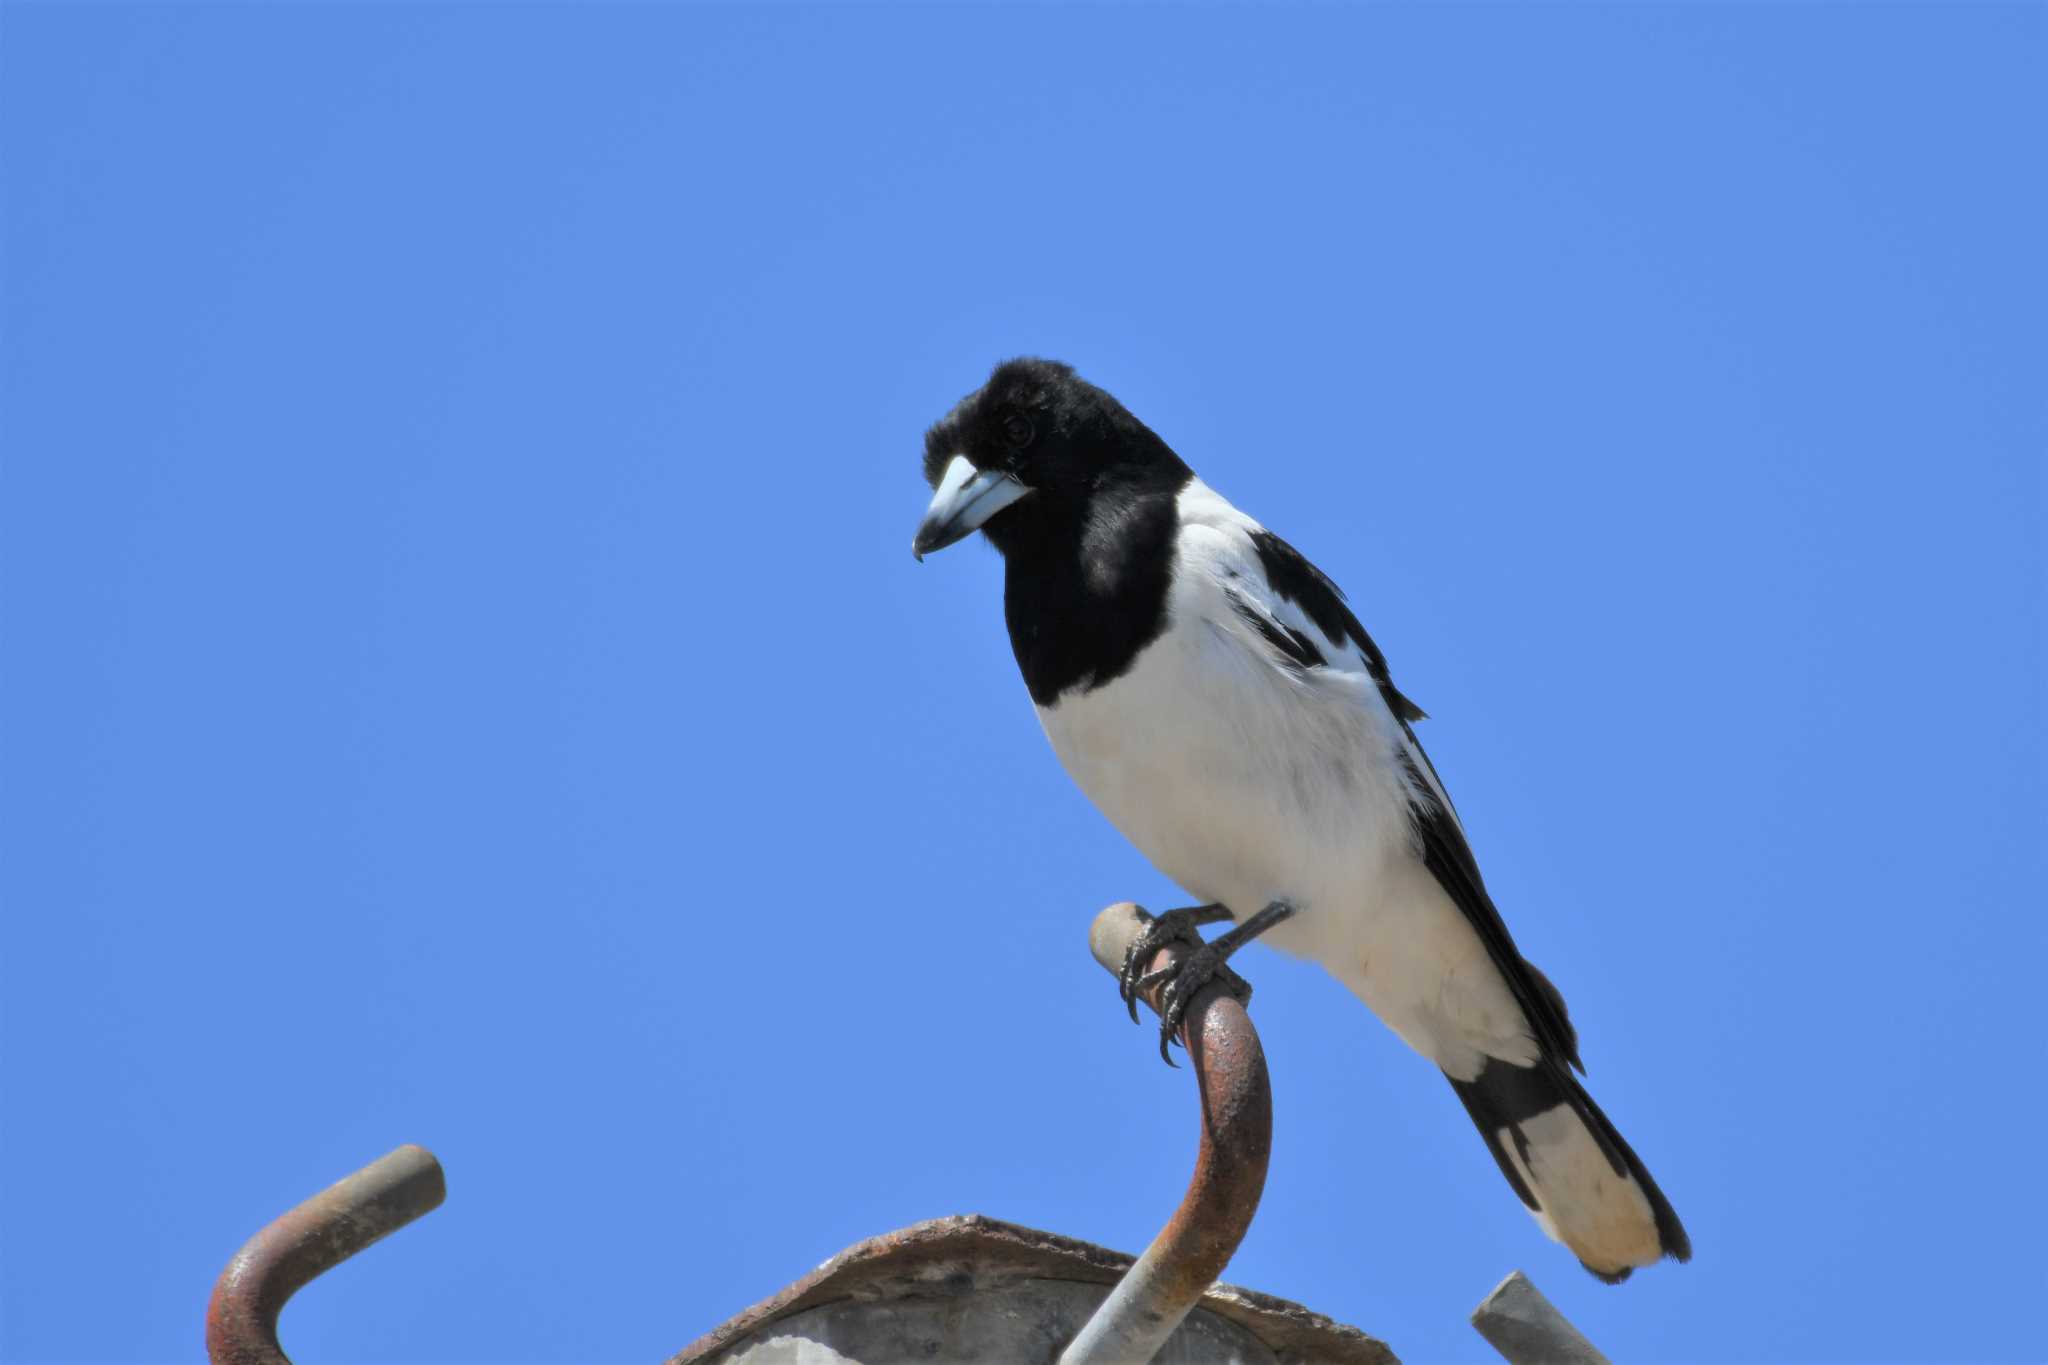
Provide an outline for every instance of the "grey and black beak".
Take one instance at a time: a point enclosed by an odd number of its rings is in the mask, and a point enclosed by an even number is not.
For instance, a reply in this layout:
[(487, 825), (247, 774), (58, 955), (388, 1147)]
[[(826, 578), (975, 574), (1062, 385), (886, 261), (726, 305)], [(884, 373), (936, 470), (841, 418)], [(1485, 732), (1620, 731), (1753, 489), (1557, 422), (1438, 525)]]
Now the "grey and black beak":
[(980, 470), (963, 455), (955, 455), (947, 465), (913, 541), (913, 555), (921, 561), (925, 554), (950, 546), (973, 532), (999, 512), (1028, 495), (1032, 491), (1013, 476), (1003, 472)]

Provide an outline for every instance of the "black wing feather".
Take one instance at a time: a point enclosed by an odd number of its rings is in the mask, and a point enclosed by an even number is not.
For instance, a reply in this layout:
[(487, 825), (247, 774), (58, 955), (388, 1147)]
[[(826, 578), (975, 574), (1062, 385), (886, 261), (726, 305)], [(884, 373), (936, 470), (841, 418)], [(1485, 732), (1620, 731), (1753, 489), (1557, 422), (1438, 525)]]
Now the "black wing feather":
[(1326, 666), (1327, 662), (1321, 651), (1304, 632), (1281, 624), (1254, 605), (1239, 592), (1227, 586), (1223, 590), (1225, 599), (1239, 617), (1254, 628), (1284, 668), (1298, 673), (1313, 668)]
[[(1574, 1031), (1557, 988), (1521, 956), (1499, 912), (1484, 887), (1476, 862), (1454, 816), (1425, 795), (1410, 803), (1411, 814), (1428, 869), (1475, 930), (1497, 969), (1501, 972), (1543, 1050), (1583, 1073)], [(1428, 793), (1429, 785), (1413, 758), (1404, 752), (1403, 758), (1417, 792)], [(1418, 743), (1413, 752), (1422, 753)]]
[(1261, 529), (1251, 533), (1251, 539), (1270, 586), (1276, 594), (1298, 606), (1327, 638), (1341, 645), (1348, 641), (1358, 648), (1388, 707), (1405, 723), (1427, 719), (1425, 712), (1396, 688), (1391, 679), (1385, 657), (1347, 605), (1340, 589), (1292, 546), (1271, 532)]
[[(1385, 657), (1350, 610), (1337, 586), (1285, 540), (1262, 529), (1250, 536), (1272, 590), (1299, 607), (1330, 640), (1355, 644), (1392, 713), (1399, 719), (1409, 746), (1403, 757), (1419, 797), (1410, 808), (1427, 867), (1477, 933), (1497, 969), (1501, 972), (1543, 1051), (1583, 1072), (1574, 1031), (1557, 988), (1521, 957), (1498, 910), (1491, 899), (1453, 810), (1437, 804), (1427, 793), (1445, 790), (1411, 728), (1425, 713), (1393, 685)], [(1276, 650), (1298, 665), (1303, 661), (1294, 641), (1275, 639), (1262, 617), (1246, 612)]]

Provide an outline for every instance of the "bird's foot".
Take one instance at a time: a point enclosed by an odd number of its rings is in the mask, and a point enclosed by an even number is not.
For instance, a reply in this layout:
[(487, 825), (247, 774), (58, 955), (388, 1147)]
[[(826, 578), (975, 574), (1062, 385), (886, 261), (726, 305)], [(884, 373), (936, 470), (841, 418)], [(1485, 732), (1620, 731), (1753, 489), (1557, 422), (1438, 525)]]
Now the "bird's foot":
[(1160, 1047), (1161, 1058), (1170, 1066), (1176, 1066), (1169, 1052), (1169, 1044), (1178, 1039), (1189, 1008), (1197, 993), (1212, 982), (1219, 984), (1242, 1004), (1249, 1005), (1253, 992), (1251, 984), (1226, 964), (1227, 950), (1219, 950), (1220, 938), (1217, 943), (1202, 942), (1194, 951), (1173, 965), (1140, 978), (1136, 985), (1140, 993), (1159, 985)]
[[(1168, 1049), (1178, 1035), (1197, 992), (1213, 981), (1220, 984), (1244, 1005), (1250, 1003), (1252, 986), (1225, 963), (1239, 947), (1296, 913), (1292, 905), (1278, 900), (1208, 943), (1194, 933), (1195, 926), (1230, 918), (1229, 912), (1219, 904), (1166, 912), (1148, 926), (1126, 956), (1119, 987), (1135, 1021), (1137, 995), (1159, 986), (1160, 1053), (1169, 1066), (1175, 1066)], [(1190, 944), (1194, 950), (1167, 968), (1140, 976), (1141, 968), (1159, 948), (1175, 941)]]
[(1201, 925), (1230, 919), (1228, 910), (1217, 904), (1171, 910), (1151, 919), (1127, 951), (1118, 977), (1120, 998), (1126, 1005), (1133, 1023), (1138, 1023), (1138, 1001), (1146, 966), (1157, 951), (1171, 943), (1180, 942), (1197, 949), (1205, 946), (1196, 929)]

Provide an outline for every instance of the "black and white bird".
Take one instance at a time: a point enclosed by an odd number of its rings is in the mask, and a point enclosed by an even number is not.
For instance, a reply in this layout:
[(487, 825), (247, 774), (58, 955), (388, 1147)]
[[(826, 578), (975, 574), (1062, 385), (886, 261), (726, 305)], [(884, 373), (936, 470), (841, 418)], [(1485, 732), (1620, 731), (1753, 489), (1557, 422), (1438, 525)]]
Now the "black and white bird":
[(1235, 921), (1166, 985), (1161, 1051), (1195, 988), (1252, 936), (1318, 961), (1447, 1077), (1509, 1183), (1542, 1228), (1599, 1277), (1613, 1283), (1664, 1256), (1689, 1259), (1689, 1237), (1648, 1171), (1580, 1083), (1576, 1036), (1557, 988), (1520, 954), (1484, 884), (1448, 795), (1412, 730), (1425, 713), (1396, 687), (1383, 657), (1333, 583), (1291, 546), (1223, 499), (1113, 397), (1055, 361), (1010, 360), (926, 433), (924, 472), (935, 493), (913, 543), (918, 558), (981, 530), (1005, 558), (1005, 615), (1016, 659), (1046, 735), (1072, 779), (1158, 869), (1205, 904), (1163, 915), (1124, 971), (1125, 1000), (1153, 948), (1204, 923)]

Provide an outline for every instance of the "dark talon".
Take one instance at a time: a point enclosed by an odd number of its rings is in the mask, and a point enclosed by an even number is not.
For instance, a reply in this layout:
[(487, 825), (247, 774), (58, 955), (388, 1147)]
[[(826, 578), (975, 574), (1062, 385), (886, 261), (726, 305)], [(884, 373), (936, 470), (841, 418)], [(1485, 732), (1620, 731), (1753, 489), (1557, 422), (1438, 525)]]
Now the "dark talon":
[(1150, 980), (1141, 981), (1145, 965), (1160, 948), (1170, 943), (1181, 942), (1200, 950), (1204, 943), (1194, 930), (1200, 925), (1230, 919), (1229, 912), (1222, 906), (1214, 904), (1170, 910), (1152, 919), (1127, 951), (1119, 977), (1119, 996), (1126, 1005), (1133, 1024), (1139, 1022), (1138, 1007), (1141, 992)]
[[(1150, 921), (1128, 951), (1119, 977), (1119, 992), (1136, 1023), (1138, 996), (1156, 986), (1162, 987), (1159, 1001), (1161, 1058), (1170, 1066), (1177, 1066), (1169, 1052), (1196, 994), (1212, 980), (1220, 983), (1243, 1004), (1249, 1005), (1253, 987), (1226, 964), (1228, 959), (1240, 946), (1296, 913), (1292, 905), (1278, 900), (1206, 944), (1193, 930), (1199, 925), (1232, 918), (1221, 904), (1172, 910)], [(1194, 949), (1175, 965), (1145, 974), (1142, 967), (1160, 947), (1178, 940)]]
[(1242, 1003), (1248, 1005), (1252, 994), (1251, 984), (1225, 963), (1226, 954), (1214, 944), (1205, 944), (1182, 961), (1165, 984), (1160, 1000), (1160, 1053), (1169, 1066), (1175, 1066), (1168, 1050), (1170, 1042), (1177, 1040), (1189, 1008), (1197, 994), (1212, 981), (1219, 983)]

